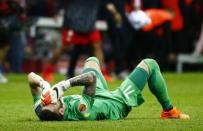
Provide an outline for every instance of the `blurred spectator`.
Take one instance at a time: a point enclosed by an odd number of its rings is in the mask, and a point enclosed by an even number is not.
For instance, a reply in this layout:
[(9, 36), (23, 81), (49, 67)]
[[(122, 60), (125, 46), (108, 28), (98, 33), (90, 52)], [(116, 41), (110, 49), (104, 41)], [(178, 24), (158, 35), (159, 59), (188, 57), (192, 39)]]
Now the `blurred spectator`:
[[(61, 34), (60, 30), (57, 29), (53, 27), (54, 28), (41, 27), (37, 27), (36, 24), (40, 18), (51, 19), (52, 19), (57, 23), (58, 21), (60, 5), (60, 1), (54, 0), (27, 0), (27, 12), (29, 19), (29, 20), (32, 25), (30, 29), (30, 34), (29, 41), (30, 39), (30, 44), (27, 50), (31, 52), (28, 52), (35, 55), (30, 57), (32, 58), (31, 59), (27, 59), (26, 62), (27, 63), (29, 62), (33, 63), (31, 68), (33, 68), (30, 70), (40, 71), (44, 68), (44, 64), (46, 66), (48, 60), (52, 58), (53, 54), (58, 51), (61, 46)], [(41, 66), (38, 66), (40, 62)], [(30, 69), (25, 69), (25, 70), (29, 70)], [(25, 66), (24, 67), (26, 68), (26, 63)]]
[(125, 0), (104, 0), (106, 1), (102, 1), (101, 12), (100, 17), (108, 22), (108, 31), (109, 37), (111, 41), (113, 53), (113, 58), (115, 61), (115, 72), (118, 77), (119, 78), (124, 79), (122, 78), (126, 77), (128, 70), (128, 66), (131, 65), (126, 63), (130, 63), (127, 58), (128, 50), (133, 41), (133, 29), (127, 19), (125, 9)]
[(10, 49), (8, 53), (8, 59), (10, 64), (10, 68), (12, 72), (17, 73), (21, 73), (22, 71), (22, 65), (24, 58), (24, 50), (26, 46), (27, 42), (26, 34), (25, 31), (21, 30), (22, 31), (18, 30), (20, 31), (14, 33), (17, 33), (15, 34), (10, 37), (10, 41), (11, 45)]
[[(69, 70), (68, 71), (68, 76), (71, 77), (73, 76), (76, 63), (77, 60), (79, 55), (82, 50), (78, 50), (80, 47), (78, 46), (81, 46), (81, 48), (85, 48), (83, 50), (90, 50), (92, 49), (87, 47), (90, 47), (86, 45), (90, 44), (92, 46), (93, 50), (92, 56), (93, 55), (97, 56), (100, 61), (101, 61), (102, 71), (104, 76), (107, 80), (111, 80), (111, 79), (107, 72), (106, 72), (101, 42), (102, 43), (100, 32), (96, 29), (95, 28), (95, 24), (97, 19), (99, 4), (100, 6), (100, 0), (90, 0), (86, 1), (80, 0), (74, 1), (76, 0), (73, 0), (71, 1), (66, 2), (65, 13), (64, 21), (63, 42), (64, 45), (68, 46), (72, 44), (75, 45), (75, 49), (72, 56)], [(76, 15), (71, 15), (74, 14)]]
[(8, 51), (10, 46), (9, 43), (9, 34), (7, 30), (7, 28), (3, 27), (2, 28), (2, 24), (0, 24), (0, 83), (6, 83), (7, 81), (7, 80), (3, 74), (3, 65), (7, 52)]
[(135, 44), (132, 45), (130, 53), (131, 52), (133, 52), (131, 56), (131, 57), (135, 58), (134, 63), (135, 64), (142, 59), (146, 57), (151, 57), (156, 59), (160, 64), (163, 67), (167, 66), (167, 56), (169, 52), (171, 43), (170, 24), (170, 22), (173, 16), (170, 12), (164, 9), (163, 10), (162, 1), (160, 0), (149, 0), (151, 1), (143, 0), (130, 0), (132, 1), (128, 2), (126, 8), (128, 12), (129, 16), (134, 12), (138, 13), (133, 17), (137, 17), (140, 16), (145, 19), (142, 20), (148, 20), (145, 18), (149, 17), (151, 22), (147, 24), (145, 23), (141, 29), (139, 31), (136, 27), (135, 29), (138, 31), (135, 31), (136, 38), (134, 42)]
[(182, 12), (181, 13), (180, 2), (182, 0), (172, 0), (170, 1), (166, 0), (162, 0), (162, 1), (164, 8), (168, 9), (169, 10), (174, 14), (174, 18), (173, 19), (171, 22), (172, 41), (172, 48), (171, 52), (172, 51), (170, 55), (170, 59), (174, 61), (175, 60), (175, 56), (178, 52), (182, 52), (182, 49), (184, 49), (184, 46), (183, 45), (185, 44), (184, 33), (183, 31), (184, 27), (184, 20)]
[(11, 70), (14, 72), (18, 72), (21, 70), (21, 66), (23, 58), (23, 54), (24, 46), (25, 44), (21, 35), (23, 32), (22, 33), (23, 26), (26, 20), (25, 9), (25, 1), (23, 0), (1, 0), (0, 3), (0, 25), (1, 49), (3, 50), (1, 53), (1, 58), (0, 63), (2, 67), (3, 58), (4, 60), (6, 55), (6, 54), (10, 46), (9, 56), (9, 60), (11, 65)]
[(191, 53), (191, 52), (193, 48), (193, 44), (196, 36), (196, 31), (197, 33), (199, 29), (197, 28), (200, 28), (198, 22), (199, 21), (198, 19), (202, 16), (201, 13), (198, 13), (197, 8), (198, 7), (199, 8), (201, 2), (199, 2), (195, 0), (173, 0), (169, 1), (165, 0), (162, 0), (164, 7), (172, 11), (174, 15), (174, 17), (171, 23), (172, 43), (172, 49), (170, 54), (169, 55), (170, 60), (175, 62), (176, 58), (176, 55), (180, 53)]
[[(79, 59), (79, 65), (82, 66), (81, 62), (84, 58), (80, 58), (81, 54), (96, 55), (102, 62), (103, 71), (107, 74), (105, 70), (104, 57), (102, 46), (103, 46), (105, 50), (110, 47), (108, 55), (111, 58), (106, 60), (110, 60), (109, 64), (112, 70), (113, 61), (115, 61), (115, 72), (118, 78), (124, 78), (130, 68), (137, 64), (137, 62), (146, 57), (154, 57), (161, 65), (166, 70), (172, 61), (172, 65), (176, 63), (176, 55), (180, 53), (188, 53), (192, 51), (193, 43), (198, 35), (200, 28), (200, 21), (202, 14), (202, 1), (200, 0), (144, 0), (86, 0), (88, 1), (80, 0), (26, 0), (26, 6), (29, 22), (34, 22), (40, 17), (46, 17), (53, 18), (57, 23), (58, 13), (61, 9), (65, 12), (61, 38), (61, 29), (38, 27), (36, 31), (37, 35), (33, 38), (28, 40), (33, 40), (32, 45), (34, 58), (43, 58), (43, 61), (50, 63), (46, 65), (43, 71), (44, 76), (53, 72), (53, 66), (58, 60), (62, 52), (70, 55), (70, 63), (68, 71), (68, 77), (72, 77), (74, 73), (78, 57)], [(25, 13), (25, 0), (0, 0), (0, 23), (1, 31), (9, 33), (0, 33), (0, 35), (6, 37), (1, 37), (1, 41), (8, 41), (6, 42), (1, 42), (0, 51), (1, 65), (8, 49), (10, 48), (8, 55), (11, 69), (14, 72), (21, 72), (21, 65), (23, 58), (23, 51), (26, 44), (26, 35), (23, 29), (26, 20)], [(102, 33), (109, 38), (105, 45), (100, 45), (103, 41), (98, 30), (95, 29), (95, 24), (97, 17), (99, 11), (99, 19), (103, 19), (107, 21), (108, 27), (108, 31)], [(201, 36), (196, 47), (196, 54), (201, 52)], [(151, 23), (146, 22), (146, 18), (151, 18)], [(132, 17), (137, 18), (136, 21), (132, 21)], [(41, 71), (42, 66), (38, 66), (39, 70), (37, 71)], [(33, 61), (33, 59), (29, 60), (26, 61)], [(81, 70), (77, 68), (76, 70)]]
[(26, 5), (25, 0), (13, 0), (13, 2), (16, 2), (16, 7), (14, 7), (19, 9), (17, 10), (20, 10), (15, 12), (16, 18), (12, 18), (9, 20), (15, 22), (14, 24), (16, 27), (17, 28), (12, 30), (12, 35), (10, 35), (10, 45), (11, 43), (10, 49), (8, 53), (8, 59), (10, 64), (10, 68), (12, 72), (17, 73), (23, 72), (22, 71), (22, 64), (24, 57), (24, 50), (27, 43), (25, 28), (27, 20), (26, 11), (25, 12)]
[(184, 27), (183, 30), (183, 39), (185, 40), (183, 44), (182, 42), (183, 45), (181, 45), (179, 53), (191, 53), (193, 50), (193, 44), (198, 35), (201, 30), (201, 22), (200, 18), (203, 18), (202, 11), (201, 12), (201, 7), (202, 5), (200, 1), (198, 3), (198, 0), (180, 0), (179, 3), (179, 4), (183, 18)]
[[(107, 79), (111, 79), (105, 71), (105, 67), (104, 62), (103, 53), (101, 45), (101, 38), (100, 33), (99, 31), (95, 29), (95, 22), (96, 22), (99, 3), (101, 1), (97, 0), (90, 0), (86, 1), (80, 0), (70, 0), (68, 1), (62, 1), (62, 8), (63, 6), (65, 12), (64, 17), (63, 28), (62, 39), (63, 47), (55, 52), (53, 57), (51, 61), (51, 65), (47, 65), (43, 72), (43, 75), (45, 79), (50, 80), (53, 78), (52, 71), (53, 73), (52, 65), (56, 62), (63, 51), (72, 46), (73, 46), (73, 48), (70, 59), (70, 66), (68, 70), (67, 77), (73, 77), (77, 60), (78, 60), (80, 54), (85, 52), (86, 53), (97, 56), (101, 63), (102, 68), (104, 75)], [(93, 52), (91, 52), (91, 48), (89, 47), (93, 47)]]
[(83, 50), (91, 50), (90, 48), (88, 49), (88, 46), (85, 45), (91, 44), (93, 48), (93, 54), (98, 57), (102, 64), (102, 67), (104, 67), (104, 62), (103, 53), (101, 45), (101, 38), (100, 33), (99, 31), (95, 29), (95, 21), (96, 23), (98, 9), (100, 2), (99, 0), (90, 0), (86, 1), (80, 0), (71, 0), (66, 2), (65, 3), (65, 11), (63, 29), (64, 29), (63, 34), (63, 42), (64, 46), (68, 46), (72, 44), (76, 45), (71, 58), (70, 67), (68, 71), (68, 77), (72, 77), (74, 74), (76, 62), (82, 50), (79, 49), (79, 45), (84, 48), (87, 48), (85, 49)]

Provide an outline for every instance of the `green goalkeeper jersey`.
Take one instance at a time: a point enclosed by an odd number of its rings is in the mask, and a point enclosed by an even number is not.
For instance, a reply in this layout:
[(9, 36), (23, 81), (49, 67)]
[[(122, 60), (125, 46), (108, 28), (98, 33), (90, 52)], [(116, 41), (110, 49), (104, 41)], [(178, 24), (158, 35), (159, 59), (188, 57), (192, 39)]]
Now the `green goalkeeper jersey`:
[[(100, 120), (107, 119), (114, 120), (121, 119), (127, 116), (130, 111), (132, 107), (138, 106), (144, 102), (143, 98), (142, 97), (141, 92), (136, 85), (132, 80), (128, 78), (114, 91), (109, 91), (108, 88), (107, 84), (105, 80), (102, 75), (93, 69), (92, 69), (87, 68), (84, 72), (93, 71), (95, 72), (97, 77), (96, 88), (95, 96), (93, 97), (87, 95), (83, 93), (82, 95), (75, 95), (65, 96), (61, 98), (61, 101), (65, 107), (64, 115), (63, 120)], [(38, 96), (33, 96), (34, 100), (34, 107), (35, 111), (38, 116), (41, 110), (41, 104), (40, 95), (36, 95)]]
[[(96, 90), (95, 95), (94, 97), (88, 96), (88, 95), (84, 93), (81, 95), (74, 95), (66, 96), (62, 97), (61, 101), (65, 107), (64, 115), (63, 120), (98, 120), (107, 119), (114, 120), (121, 119), (127, 116), (130, 111), (132, 107), (134, 107), (138, 106), (144, 102), (144, 99), (142, 98), (141, 91), (138, 87), (139, 86), (143, 83), (140, 78), (143, 78), (141, 77), (133, 76), (133, 80), (129, 77), (123, 81), (121, 85), (114, 91), (109, 91), (108, 88), (107, 84), (101, 73), (100, 73), (94, 69), (90, 68), (85, 68), (83, 72), (86, 73), (84, 72), (94, 71), (96, 74)], [(38, 95), (33, 97), (34, 99), (35, 106), (34, 106), (36, 114), (39, 115), (39, 113), (41, 109), (41, 104), (40, 95)], [(143, 74), (143, 70), (139, 68), (135, 71), (137, 71), (138, 76), (141, 76)], [(147, 80), (147, 77), (143, 77), (146, 78)]]
[(128, 78), (114, 91), (109, 91), (106, 82), (103, 77), (102, 75), (101, 75), (96, 71), (92, 69), (86, 69), (85, 72), (91, 71), (95, 71), (97, 78), (96, 88), (96, 92), (94, 97), (91, 97), (83, 93), (82, 95), (76, 95), (66, 96), (62, 98), (62, 101), (65, 106), (64, 120), (98, 120), (109, 119), (114, 120), (121, 119), (127, 116), (133, 106), (137, 106), (143, 103), (144, 101), (141, 95), (141, 92), (133, 82)]
[[(114, 98), (113, 94), (107, 91), (108, 92), (102, 92), (105, 94), (102, 98), (102, 96), (96, 96), (93, 98), (83, 94), (82, 96), (80, 95), (73, 95), (65, 97), (63, 99), (64, 104), (66, 107), (64, 115), (64, 120), (95, 120), (110, 119), (114, 120), (119, 119), (126, 117), (129, 112), (131, 109), (132, 108), (120, 102)], [(110, 97), (105, 97), (108, 96)]]
[[(153, 60), (149, 59), (145, 59), (144, 62), (148, 65), (149, 69), (149, 74), (143, 68), (137, 67), (134, 70), (122, 83), (115, 91), (109, 91), (107, 84), (100, 71), (95, 70), (95, 68), (85, 68), (83, 72), (85, 73), (90, 71), (94, 71), (96, 75), (96, 91), (94, 96), (87, 96), (86, 91), (81, 95), (74, 95), (62, 97), (61, 101), (65, 107), (64, 115), (62, 120), (98, 120), (107, 119), (114, 120), (121, 119), (127, 116), (130, 111), (132, 107), (138, 106), (144, 102), (141, 93), (147, 81), (148, 81), (149, 87), (152, 92), (156, 96), (158, 100), (161, 104), (163, 108), (167, 110), (173, 108), (170, 102), (167, 91), (165, 82), (161, 74), (157, 63)], [(34, 108), (36, 113), (39, 117), (41, 111), (42, 105), (40, 98), (41, 94), (33, 95), (34, 103)], [(92, 57), (90, 60), (95, 61)]]

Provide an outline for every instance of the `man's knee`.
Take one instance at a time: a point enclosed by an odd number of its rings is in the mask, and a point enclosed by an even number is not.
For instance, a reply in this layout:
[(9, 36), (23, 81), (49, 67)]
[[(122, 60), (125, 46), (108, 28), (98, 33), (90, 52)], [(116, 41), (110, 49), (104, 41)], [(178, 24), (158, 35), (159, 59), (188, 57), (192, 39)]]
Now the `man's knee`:
[(144, 61), (147, 65), (151, 73), (153, 70), (160, 70), (159, 66), (156, 60), (152, 59), (144, 59)]
[(149, 67), (148, 66), (144, 61), (143, 59), (137, 66), (137, 67), (141, 68), (147, 72), (148, 75), (149, 73)]
[(95, 57), (90, 57), (85, 61), (85, 65), (84, 68), (92, 68), (100, 72), (100, 65), (99, 60)]
[(86, 63), (92, 61), (90, 62), (94, 62), (100, 66), (100, 65), (99, 61), (97, 57), (88, 57), (90, 58), (86, 59)]

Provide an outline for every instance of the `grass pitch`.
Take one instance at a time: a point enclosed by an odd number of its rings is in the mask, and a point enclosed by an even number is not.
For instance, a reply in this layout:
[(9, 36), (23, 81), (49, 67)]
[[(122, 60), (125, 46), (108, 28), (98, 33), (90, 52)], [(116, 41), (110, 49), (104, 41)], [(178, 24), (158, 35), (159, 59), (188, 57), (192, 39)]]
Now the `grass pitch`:
[[(14, 75), (12, 74), (8, 75), (9, 83), (5, 84), (0, 84), (0, 131), (13, 130), (26, 130), (24, 131), (33, 130), (41, 131), (50, 130), (91, 130), (95, 131), (104, 130), (145, 130), (149, 131), (154, 130), (163, 130), (161, 131), (170, 130), (203, 130), (203, 73), (188, 73), (179, 75), (168, 73), (164, 75), (168, 85), (169, 94), (174, 105), (190, 115), (191, 119), (189, 120), (162, 120), (159, 118), (161, 110), (161, 107), (158, 103), (153, 95), (149, 92), (148, 87), (145, 87), (143, 94), (143, 96), (145, 99), (145, 103), (137, 108), (133, 108), (128, 117), (122, 120), (113, 121), (109, 120), (99, 121), (79, 121), (47, 122), (43, 122), (39, 121), (34, 112), (33, 107), (32, 98), (28, 87), (26, 75)], [(65, 94), (76, 94), (81, 93), (80, 88), (73, 88)], [(115, 89), (122, 81), (116, 81), (111, 83), (110, 84), (110, 90)], [(57, 76), (57, 81), (58, 81), (64, 78), (61, 76)]]

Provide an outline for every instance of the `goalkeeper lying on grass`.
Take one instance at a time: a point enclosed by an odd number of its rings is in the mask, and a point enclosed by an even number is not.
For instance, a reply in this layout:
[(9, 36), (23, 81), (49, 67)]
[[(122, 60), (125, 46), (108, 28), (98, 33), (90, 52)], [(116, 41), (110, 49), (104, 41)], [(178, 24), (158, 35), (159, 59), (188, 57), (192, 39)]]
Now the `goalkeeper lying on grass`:
[[(99, 62), (96, 57), (91, 57), (86, 60), (84, 69), (82, 74), (67, 80), (64, 80), (50, 87), (49, 83), (45, 81), (39, 76), (34, 73), (30, 73), (28, 76), (28, 80), (30, 85), (32, 94), (34, 101), (35, 111), (40, 120), (94, 120), (98, 120), (109, 119), (113, 120), (122, 119), (126, 117), (133, 107), (136, 107), (140, 105), (144, 102), (141, 93), (146, 83), (148, 82), (149, 88), (152, 93), (157, 98), (163, 109), (161, 114), (161, 118), (165, 119), (169, 118), (184, 119), (189, 119), (189, 116), (183, 113), (177, 109), (173, 107), (169, 98), (166, 84), (163, 78), (158, 65), (155, 60), (151, 59), (145, 59), (138, 64), (138, 65), (123, 83), (114, 91), (109, 91), (107, 84), (104, 78), (101, 73), (100, 69)], [(68, 89), (75, 86), (84, 86), (82, 95), (77, 95), (63, 96), (64, 92)]]

